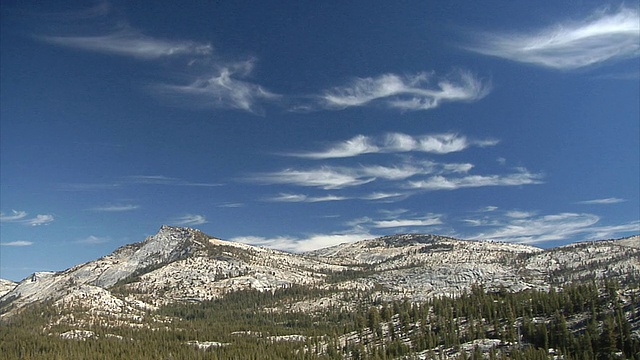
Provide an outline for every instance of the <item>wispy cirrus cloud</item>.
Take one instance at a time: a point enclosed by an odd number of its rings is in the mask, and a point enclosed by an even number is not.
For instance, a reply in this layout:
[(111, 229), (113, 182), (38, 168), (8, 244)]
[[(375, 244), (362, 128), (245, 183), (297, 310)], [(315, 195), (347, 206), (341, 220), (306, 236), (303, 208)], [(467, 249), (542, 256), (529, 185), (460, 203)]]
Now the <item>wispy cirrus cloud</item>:
[[(384, 181), (402, 191), (389, 192), (381, 191), (376, 191), (368, 195), (359, 196), (351, 194), (347, 198), (371, 200), (396, 197), (400, 199), (412, 195), (406, 191), (412, 192), (449, 190), (493, 186), (513, 186), (537, 184), (542, 184), (543, 175), (530, 172), (524, 168), (516, 168), (515, 172), (504, 174), (482, 175), (475, 175), (467, 174), (474, 168), (473, 164), (463, 163), (442, 163), (408, 158), (403, 163), (391, 166), (381, 165), (361, 165), (352, 167), (340, 166), (324, 166), (308, 169), (287, 169), (280, 171), (253, 175), (248, 180), (259, 183), (268, 184), (279, 184), (319, 188), (325, 190), (336, 190), (355, 187), (375, 182)], [(309, 202), (309, 198), (305, 195), (295, 194), (285, 194), (271, 200), (294, 202)], [(342, 198), (331, 198), (337, 200)]]
[(598, 205), (614, 204), (624, 202), (628, 200), (612, 197), (610, 198), (593, 199), (591, 200), (581, 201), (577, 202), (577, 204)]
[(43, 215), (39, 214), (35, 216), (37, 217), (31, 219), (25, 220), (25, 225), (36, 226), (47, 225), (52, 222), (54, 221), (54, 219), (53, 215), (45, 214)]
[(379, 220), (374, 222), (372, 226), (375, 228), (394, 228), (417, 227), (425, 227), (443, 224), (439, 216), (433, 216), (428, 218), (408, 219)]
[(465, 47), (469, 50), (483, 54), (555, 69), (574, 69), (616, 60), (640, 56), (640, 18), (638, 8), (623, 6), (613, 10), (607, 9), (599, 11), (587, 18), (579, 21), (569, 21), (531, 32), (486, 33), (480, 36), (475, 44)]
[(25, 225), (34, 226), (47, 225), (54, 221), (54, 216), (49, 214), (39, 214), (32, 218), (28, 218), (28, 213), (24, 211), (20, 211), (12, 210), (12, 214), (8, 215), (0, 212), (0, 222), (11, 223), (19, 223)]
[(337, 245), (344, 243), (349, 243), (377, 237), (366, 232), (357, 232), (353, 233), (340, 233), (318, 234), (311, 234), (305, 237), (295, 237), (283, 236), (273, 237), (247, 236), (234, 237), (230, 240), (252, 245), (265, 247), (284, 251), (297, 253), (306, 252)]
[(14, 222), (22, 220), (27, 216), (27, 212), (23, 211), (20, 211), (12, 210), (11, 214), (7, 214), (0, 212), (0, 222)]
[(91, 211), (102, 212), (121, 212), (132, 211), (140, 208), (140, 206), (139, 205), (129, 204), (119, 204), (115, 205), (108, 205), (95, 207), (90, 209)]
[(320, 196), (310, 196), (303, 194), (280, 193), (279, 195), (265, 199), (268, 201), (275, 202), (290, 202), (313, 203), (318, 202), (337, 201), (348, 200), (348, 197), (332, 195)]
[(420, 152), (438, 154), (444, 154), (462, 151), (472, 146), (484, 147), (497, 145), (498, 140), (489, 139), (483, 140), (470, 140), (465, 136), (454, 133), (430, 134), (419, 136), (414, 136), (401, 133), (391, 133), (378, 137), (371, 137), (362, 135), (358, 135), (345, 141), (333, 144), (320, 152), (292, 153), (286, 155), (297, 157), (313, 159), (324, 159), (352, 157), (365, 154), (374, 153), (383, 153)]
[(320, 234), (316, 233), (305, 236), (280, 236), (272, 237), (250, 236), (242, 236), (233, 238), (230, 240), (244, 243), (292, 252), (306, 252), (341, 244), (376, 238), (382, 236), (375, 233), (374, 231), (383, 231), (391, 229), (395, 231), (399, 228), (416, 228), (436, 226), (442, 224), (441, 215), (437, 214), (428, 214), (424, 216), (414, 216), (405, 212), (407, 211), (402, 209), (397, 211), (388, 211), (386, 215), (381, 219), (374, 219), (366, 217), (352, 220), (346, 223), (347, 228), (342, 231), (331, 232), (324, 234)]
[(84, 238), (76, 241), (76, 243), (80, 244), (91, 245), (98, 245), (107, 243), (111, 241), (112, 240), (108, 237), (102, 237), (91, 235)]
[(403, 193), (399, 192), (393, 192), (389, 193), (383, 192), (376, 192), (356, 197), (352, 196), (340, 196), (331, 194), (323, 196), (311, 196), (304, 194), (281, 193), (276, 196), (270, 197), (265, 199), (266, 201), (277, 202), (304, 203), (329, 202), (330, 201), (358, 200), (362, 200), (384, 202), (393, 202), (402, 200), (407, 198), (410, 194), (406, 192)]
[(5, 242), (0, 242), (0, 246), (20, 247), (30, 246), (34, 244), (33, 243), (32, 241), (28, 241), (21, 240), (17, 241)]
[(536, 213), (534, 212), (529, 211), (511, 210), (506, 213), (506, 216), (510, 218), (514, 218), (518, 219), (529, 218), (536, 215)]
[(281, 171), (256, 175), (251, 179), (254, 181), (269, 184), (287, 184), (301, 186), (316, 187), (328, 190), (332, 190), (361, 185), (374, 181), (375, 177), (364, 177), (353, 169), (344, 167), (336, 167), (324, 166), (319, 168), (305, 170), (301, 169), (286, 169)]
[(271, 92), (262, 86), (245, 80), (253, 70), (255, 60), (251, 59), (247, 61), (239, 61), (233, 64), (216, 65), (193, 78), (185, 84), (157, 84), (150, 87), (152, 91), (162, 96), (167, 97), (184, 106), (192, 106), (218, 108), (226, 108), (242, 110), (258, 114), (261, 110), (258, 104), (277, 101), (282, 96)]
[(134, 29), (128, 27), (114, 32), (102, 35), (90, 36), (39, 36), (41, 40), (57, 45), (79, 49), (87, 51), (125, 56), (143, 60), (151, 60), (163, 57), (191, 55), (202, 56), (210, 55), (214, 48), (209, 44), (198, 43), (191, 41), (187, 41), (159, 39), (147, 36)]
[(325, 190), (332, 190), (363, 185), (374, 181), (378, 179), (399, 180), (432, 170), (428, 169), (429, 165), (420, 167), (409, 164), (405, 164), (392, 167), (377, 165), (354, 167), (346, 167), (324, 166), (312, 169), (286, 169), (281, 171), (257, 175), (253, 177), (253, 181), (269, 184), (287, 184), (301, 186), (321, 188)]
[(124, 179), (124, 183), (132, 184), (147, 185), (156, 185), (179, 186), (208, 187), (224, 186), (220, 183), (204, 183), (192, 182), (177, 178), (173, 177), (169, 177), (164, 175), (135, 175), (133, 176), (129, 176)]
[(120, 188), (122, 184), (116, 183), (67, 183), (65, 184), (60, 184), (56, 187), (58, 191), (79, 192), (104, 191), (105, 190), (116, 190)]
[(515, 173), (503, 175), (471, 175), (460, 177), (447, 177), (440, 175), (433, 176), (425, 180), (414, 181), (408, 182), (408, 187), (414, 189), (418, 189), (426, 191), (447, 190), (454, 190), (462, 188), (470, 188), (492, 186), (513, 186), (537, 184), (543, 183), (541, 174), (532, 173), (525, 169), (521, 168)]
[(205, 216), (203, 215), (191, 214), (187, 214), (185, 215), (180, 217), (174, 220), (174, 223), (178, 225), (191, 226), (199, 225), (203, 224), (208, 223)]
[(384, 106), (401, 110), (426, 110), (434, 108), (445, 102), (469, 102), (481, 99), (490, 92), (491, 86), (488, 81), (480, 79), (470, 72), (463, 70), (456, 70), (446, 76), (435, 79), (433, 74), (425, 73), (419, 73), (411, 75), (384, 74), (377, 77), (357, 78), (347, 85), (326, 90), (320, 97), (322, 102), (321, 106), (327, 109), (341, 109), (378, 103)]
[(372, 192), (374, 193), (367, 194), (360, 197), (360, 199), (365, 200), (376, 201), (389, 202), (400, 201), (405, 199), (410, 196), (410, 193), (404, 192)]
[[(162, 98), (163, 103), (180, 107), (217, 108), (237, 109), (254, 113), (261, 113), (260, 103), (279, 101), (280, 96), (269, 91), (264, 87), (248, 80), (256, 61), (253, 57), (243, 61), (219, 54), (214, 54), (212, 45), (205, 42), (180, 39), (166, 39), (147, 35), (127, 23), (125, 19), (110, 17), (111, 7), (105, 6), (96, 9), (100, 11), (86, 10), (93, 16), (81, 17), (92, 21), (95, 34), (87, 35), (74, 32), (70, 35), (39, 35), (34, 37), (53, 45), (109, 55), (116, 55), (146, 62), (170, 58), (178, 61), (162, 62), (163, 67), (157, 67), (157, 71), (168, 74), (167, 78), (145, 86), (151, 93)], [(55, 30), (66, 29), (68, 33), (75, 22), (72, 15), (61, 14), (58, 20), (67, 21), (66, 25), (57, 25)], [(172, 68), (167, 72), (167, 65)], [(106, 25), (97, 20), (102, 20)]]
[(560, 213), (547, 215), (520, 217), (515, 217), (495, 215), (487, 219), (467, 222), (473, 226), (483, 226), (488, 230), (464, 237), (471, 239), (489, 240), (524, 243), (537, 243), (562, 240), (567, 241), (575, 241), (574, 237), (579, 235), (584, 239), (594, 240), (610, 238), (634, 232), (640, 232), (640, 220), (617, 225), (605, 226), (598, 225), (600, 217), (594, 214), (582, 213)]
[(222, 208), (240, 208), (245, 206), (245, 204), (241, 203), (222, 203), (224, 204), (217, 205), (217, 207)]

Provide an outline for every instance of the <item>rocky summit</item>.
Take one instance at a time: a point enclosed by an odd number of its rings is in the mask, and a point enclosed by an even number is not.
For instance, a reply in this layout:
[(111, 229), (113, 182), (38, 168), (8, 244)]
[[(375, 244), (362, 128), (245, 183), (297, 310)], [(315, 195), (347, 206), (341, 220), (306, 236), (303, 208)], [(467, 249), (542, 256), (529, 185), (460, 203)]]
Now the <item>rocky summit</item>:
[[(123, 246), (106, 256), (59, 272), (37, 272), (18, 283), (0, 280), (0, 321), (9, 323), (39, 306), (50, 310), (36, 310), (45, 315), (42, 332), (66, 341), (94, 339), (134, 339), (130, 332), (108, 333), (105, 329), (171, 330), (179, 340), (186, 328), (174, 329), (178, 321), (210, 319), (206, 312), (216, 308), (215, 322), (234, 321), (223, 317), (247, 314), (259, 324), (272, 321), (274, 316), (287, 316), (286, 321), (273, 323), (288, 329), (264, 333), (263, 326), (234, 328), (223, 324), (224, 338), (202, 339), (196, 336), (181, 343), (202, 351), (225, 351), (240, 338), (259, 338), (274, 342), (301, 342), (306, 345), (295, 351), (311, 351), (307, 342), (315, 341), (314, 355), (329, 356), (333, 350), (339, 351), (336, 358), (355, 358), (352, 346), (368, 344), (367, 354), (390, 349), (429, 349), (445, 358), (456, 358), (464, 349), (473, 350), (485, 346), (484, 354), (498, 345), (513, 347), (514, 335), (504, 330), (533, 321), (525, 316), (515, 318), (495, 319), (489, 324), (489, 316), (480, 312), (477, 322), (486, 330), (477, 332), (467, 317), (455, 317), (458, 330), (469, 334), (469, 343), (456, 345), (447, 338), (435, 341), (425, 323), (434, 319), (444, 299), (469, 299), (469, 294), (495, 305), (511, 300), (515, 307), (531, 304), (519, 310), (534, 315), (534, 299), (548, 293), (554, 308), (567, 306), (553, 295), (570, 285), (587, 284), (585, 289), (571, 288), (580, 302), (589, 304), (582, 292), (598, 299), (601, 293), (588, 287), (601, 282), (612, 289), (611, 281), (622, 285), (620, 298), (613, 298), (614, 290), (607, 291), (609, 304), (617, 306), (620, 317), (629, 319), (629, 340), (633, 329), (640, 345), (640, 317), (634, 306), (640, 293), (633, 287), (640, 283), (640, 237), (584, 242), (548, 249), (519, 244), (484, 241), (470, 241), (435, 235), (403, 234), (343, 244), (302, 254), (295, 254), (218, 239), (191, 228), (162, 226), (158, 233), (138, 243)], [(585, 305), (573, 306), (570, 329), (577, 334), (585, 332)], [(333, 323), (332, 334), (340, 329), (342, 336), (317, 335), (319, 324)], [(311, 330), (299, 334), (300, 316), (317, 319), (307, 323)], [(402, 309), (420, 309), (421, 304), (431, 304), (428, 311), (411, 310), (410, 322)], [(535, 320), (550, 327), (554, 318), (544, 315)], [(419, 343), (410, 334), (422, 334), (427, 339)], [(515, 300), (503, 297), (509, 294), (527, 294)], [(429, 347), (427, 340), (445, 344), (439, 347)], [(606, 321), (601, 319), (595, 329), (605, 329)], [(478, 305), (478, 312), (500, 310), (487, 310)], [(202, 324), (209, 330), (211, 321)]]
[(191, 228), (162, 226), (156, 234), (139, 243), (126, 245), (99, 259), (75, 266), (62, 272), (37, 272), (17, 284), (4, 279), (0, 284), (2, 316), (9, 317), (23, 307), (46, 299), (76, 306), (88, 301), (98, 311), (117, 313), (133, 309), (148, 309), (176, 302), (212, 300), (231, 292), (246, 289), (272, 291), (294, 285), (339, 289), (344, 292), (366, 290), (385, 300), (406, 299), (421, 301), (435, 296), (460, 294), (475, 284), (481, 284), (487, 289), (505, 289), (516, 291), (533, 288), (546, 290), (572, 281), (591, 279), (640, 277), (640, 236), (622, 239), (584, 242), (545, 250), (528, 245), (482, 241), (468, 241), (434, 235), (403, 234), (339, 245), (303, 254), (295, 254), (218, 239)]

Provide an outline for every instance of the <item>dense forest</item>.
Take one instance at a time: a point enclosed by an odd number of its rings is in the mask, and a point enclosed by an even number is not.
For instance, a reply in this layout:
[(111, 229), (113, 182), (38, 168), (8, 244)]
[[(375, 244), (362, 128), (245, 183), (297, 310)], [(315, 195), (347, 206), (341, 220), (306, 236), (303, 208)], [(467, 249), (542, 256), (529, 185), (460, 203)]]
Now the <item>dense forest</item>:
[[(0, 354), (7, 359), (335, 359), (550, 359), (640, 359), (640, 292), (637, 285), (620, 290), (617, 282), (605, 281), (573, 285), (547, 291), (531, 290), (515, 293), (500, 289), (488, 292), (479, 285), (455, 298), (443, 297), (420, 303), (405, 301), (384, 302), (364, 292), (348, 294), (360, 306), (355, 308), (341, 308), (333, 306), (318, 312), (286, 311), (289, 305), (302, 300), (330, 296), (332, 291), (297, 286), (272, 292), (238, 291), (214, 301), (176, 304), (162, 308), (157, 313), (162, 320), (143, 328), (109, 327), (94, 323), (83, 329), (90, 335), (74, 340), (59, 336), (75, 328), (55, 321), (61, 315), (54, 305), (46, 302), (33, 307), (0, 326)], [(82, 311), (77, 311), (74, 316), (83, 317)]]

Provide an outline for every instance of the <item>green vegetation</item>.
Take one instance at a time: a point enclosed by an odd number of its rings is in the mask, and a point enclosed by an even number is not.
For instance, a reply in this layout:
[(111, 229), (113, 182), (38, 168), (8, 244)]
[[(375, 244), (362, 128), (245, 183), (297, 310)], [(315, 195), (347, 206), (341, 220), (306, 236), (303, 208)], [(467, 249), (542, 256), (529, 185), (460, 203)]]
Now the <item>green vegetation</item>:
[[(228, 294), (220, 300), (166, 306), (153, 315), (171, 321), (150, 323), (148, 328), (86, 326), (96, 336), (85, 340), (62, 339), (59, 334), (78, 328), (63, 324), (51, 325), (61, 315), (50, 302), (34, 306), (0, 327), (0, 354), (7, 359), (334, 359), (374, 359), (413, 358), (421, 351), (426, 358), (441, 359), (447, 351), (459, 359), (549, 359), (551, 353), (567, 359), (640, 359), (640, 339), (633, 335), (632, 326), (638, 326), (640, 315), (640, 292), (636, 286), (622, 293), (616, 282), (607, 281), (599, 284), (570, 285), (562, 289), (546, 292), (534, 290), (512, 293), (503, 289), (490, 293), (478, 285), (456, 298), (442, 297), (421, 303), (372, 301), (369, 293), (354, 293), (347, 295), (326, 290), (297, 286), (272, 292), (240, 291)], [(339, 300), (321, 312), (297, 312), (286, 310), (299, 301), (330, 297)], [(212, 341), (223, 344), (205, 349), (196, 348), (190, 341)], [(483, 350), (472, 342), (478, 339), (495, 339), (494, 346)], [(343, 308), (334, 304), (351, 302), (362, 304), (360, 308)], [(302, 335), (298, 338), (285, 340), (276, 336)], [(77, 318), (84, 316), (81, 312), (75, 312)]]

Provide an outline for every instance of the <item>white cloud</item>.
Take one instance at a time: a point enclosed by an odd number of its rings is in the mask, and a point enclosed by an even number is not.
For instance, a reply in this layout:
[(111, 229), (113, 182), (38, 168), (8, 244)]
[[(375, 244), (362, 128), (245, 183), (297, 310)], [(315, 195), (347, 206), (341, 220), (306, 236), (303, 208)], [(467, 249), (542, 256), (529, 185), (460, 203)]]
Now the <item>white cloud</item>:
[(22, 220), (27, 216), (27, 212), (23, 211), (20, 211), (12, 210), (11, 214), (5, 214), (1, 212), (0, 213), (0, 222), (14, 222)]
[(324, 159), (352, 157), (370, 153), (381, 153), (412, 152), (410, 151), (438, 154), (445, 154), (464, 150), (471, 146), (487, 147), (496, 145), (499, 141), (490, 139), (484, 140), (471, 140), (464, 136), (454, 133), (430, 134), (418, 136), (413, 136), (401, 133), (390, 133), (380, 137), (370, 137), (362, 135), (358, 135), (346, 141), (333, 144), (324, 150), (319, 152), (293, 153), (288, 155), (297, 157), (315, 159)]
[(39, 214), (34, 218), (27, 219), (28, 213), (24, 211), (20, 211), (12, 210), (12, 214), (8, 215), (0, 212), (0, 222), (11, 222), (20, 223), (24, 225), (36, 226), (43, 225), (47, 225), (54, 220), (53, 215), (47, 214)]
[(69, 183), (67, 184), (61, 184), (57, 187), (59, 191), (67, 191), (71, 192), (82, 191), (95, 191), (114, 190), (120, 188), (120, 184), (114, 183), (110, 184), (104, 183), (97, 183), (93, 184), (85, 183)]
[(161, 185), (175, 185), (179, 180), (175, 178), (169, 177), (162, 175), (135, 175), (127, 177), (127, 180), (137, 184)]
[(375, 180), (373, 177), (365, 178), (361, 178), (354, 169), (330, 167), (326, 166), (320, 168), (308, 170), (302, 170), (288, 169), (278, 172), (264, 174), (254, 177), (255, 181), (271, 184), (289, 184), (301, 186), (318, 187), (327, 190), (338, 189), (365, 184)]
[(360, 199), (367, 200), (374, 200), (372, 201), (380, 200), (393, 201), (391, 200), (397, 201), (402, 200), (408, 197), (410, 195), (407, 193), (403, 193), (395, 192), (391, 193), (381, 192), (376, 192), (360, 197)]
[(91, 209), (92, 211), (105, 212), (123, 212), (135, 210), (139, 208), (140, 207), (139, 205), (127, 204), (120, 204), (116, 205), (108, 205), (96, 207)]
[(640, 233), (640, 221), (633, 221), (625, 224), (606, 226), (600, 226), (589, 229), (588, 240), (595, 240), (615, 238), (625, 234), (632, 233), (636, 234)]
[(34, 243), (33, 242), (20, 240), (21, 241), (4, 242), (0, 242), (0, 245), (3, 246), (22, 247), (26, 246), (30, 246)]
[[(255, 63), (254, 59), (243, 61), (231, 61), (213, 53), (213, 48), (211, 44), (187, 40), (175, 40), (155, 38), (127, 25), (125, 20), (120, 19), (108, 32), (99, 35), (83, 36), (38, 36), (37, 38), (50, 44), (110, 55), (117, 55), (140, 60), (152, 60), (170, 58), (178, 58), (182, 61), (162, 64), (173, 66), (170, 73), (171, 77), (192, 75), (181, 82), (161, 81), (147, 86), (154, 94), (163, 97), (166, 104), (190, 108), (195, 107), (232, 108), (252, 112), (258, 112), (257, 103), (261, 101), (272, 101), (281, 98), (259, 85), (243, 80), (251, 74)], [(94, 27), (100, 27), (99, 23), (95, 23)]]
[(435, 217), (420, 219), (405, 219), (383, 220), (375, 221), (373, 225), (374, 228), (387, 228), (410, 227), (424, 227), (438, 225), (442, 224), (440, 217)]
[(166, 40), (153, 38), (145, 35), (134, 29), (126, 28), (119, 31), (104, 35), (94, 36), (44, 36), (39, 38), (52, 44), (75, 48), (88, 51), (125, 56), (145, 60), (150, 60), (164, 57), (188, 55), (194, 56), (203, 56), (210, 55), (213, 49), (211, 45), (187, 41)]
[(173, 99), (184, 106), (200, 106), (218, 108), (228, 108), (242, 110), (255, 113), (260, 110), (257, 106), (258, 102), (279, 100), (282, 96), (272, 93), (259, 85), (242, 80), (252, 72), (254, 59), (223, 66), (217, 66), (217, 70), (209, 71), (198, 76), (186, 85), (164, 84), (158, 84), (151, 87), (157, 94)]
[[(590, 240), (611, 238), (635, 232), (640, 232), (640, 221), (634, 221), (624, 224), (609, 226), (599, 226), (600, 219), (597, 215), (584, 213), (564, 213), (536, 216), (534, 212), (509, 211), (503, 214), (496, 214), (483, 219), (471, 219), (463, 220), (470, 226), (487, 228), (488, 230), (468, 236), (462, 236), (471, 239), (500, 241), (524, 243), (535, 243), (551, 241), (575, 241), (576, 236)], [(512, 216), (515, 214), (523, 214), (523, 216)]]
[(527, 218), (534, 216), (537, 213), (533, 212), (521, 211), (515, 210), (511, 210), (513, 211), (508, 211), (506, 214), (507, 217), (520, 219)]
[(93, 245), (97, 245), (106, 243), (110, 241), (110, 237), (100, 237), (92, 235), (89, 236), (83, 239), (77, 241), (77, 243), (82, 244)]
[(600, 199), (596, 199), (578, 202), (578, 204), (594, 204), (598, 205), (603, 204), (614, 204), (623, 202), (627, 201), (625, 199), (617, 198), (604, 198)]
[(637, 8), (621, 7), (614, 11), (600, 11), (585, 20), (563, 23), (531, 33), (495, 33), (484, 34), (476, 45), (470, 46), (469, 50), (484, 54), (556, 69), (574, 69), (619, 59), (637, 57), (640, 53), (640, 17)]
[(266, 199), (269, 201), (276, 202), (299, 202), (312, 203), (316, 202), (337, 201), (348, 200), (349, 198), (341, 196), (331, 195), (321, 196), (315, 197), (309, 196), (302, 194), (296, 194), (282, 193), (277, 196)]
[(237, 208), (244, 207), (244, 204), (242, 203), (226, 203), (218, 205), (218, 207), (223, 208)]
[[(312, 169), (287, 169), (277, 172), (254, 175), (250, 180), (267, 184), (286, 184), (321, 188), (327, 190), (332, 190), (363, 185), (377, 180), (398, 181), (420, 175), (439, 174), (466, 173), (472, 168), (473, 164), (437, 163), (429, 161), (418, 161), (408, 158), (402, 163), (394, 166), (376, 165), (362, 165), (354, 167), (344, 167), (324, 166)], [(284, 197), (282, 201), (301, 201), (301, 199)], [(499, 179), (505, 183), (509, 179)]]
[(356, 79), (346, 86), (338, 87), (325, 91), (321, 97), (324, 102), (324, 106), (329, 109), (342, 109), (355, 106), (363, 106), (373, 102), (379, 102), (388, 107), (404, 110), (425, 110), (437, 107), (443, 102), (450, 101), (473, 101), (478, 100), (487, 95), (490, 90), (490, 85), (485, 81), (479, 79), (469, 72), (459, 70), (452, 72), (449, 76), (438, 79), (435, 86), (431, 85), (433, 75), (425, 73), (403, 76), (392, 74), (386, 74), (373, 78), (360, 78)]
[(391, 167), (378, 165), (362, 166), (358, 171), (364, 176), (390, 180), (403, 180), (416, 175), (433, 173), (435, 165), (429, 162), (424, 162), (426, 163), (413, 165), (409, 164), (403, 164)]
[(428, 227), (443, 224), (442, 219), (442, 215), (438, 214), (427, 214), (423, 216), (418, 216), (408, 213), (408, 210), (404, 209), (398, 209), (394, 210), (384, 210), (378, 211), (384, 215), (382, 219), (373, 219), (369, 217), (364, 217), (351, 220), (345, 224), (353, 229), (357, 229), (368, 232), (367, 228), (385, 229), (396, 228), (419, 227)]
[(46, 214), (39, 214), (34, 218), (23, 221), (27, 225), (34, 226), (47, 225), (51, 222), (54, 221), (54, 217), (52, 215)]
[(206, 187), (216, 187), (221, 186), (224, 184), (216, 183), (196, 183), (182, 180), (177, 178), (160, 175), (136, 175), (132, 176), (125, 177), (127, 183), (146, 185), (156, 185), (179, 186)]
[(409, 182), (408, 187), (415, 189), (419, 189), (428, 191), (445, 190), (453, 190), (463, 188), (468, 188), (492, 186), (513, 186), (534, 184), (538, 184), (542, 183), (540, 174), (533, 174), (524, 169), (519, 169), (518, 173), (503, 175), (472, 175), (454, 178), (448, 178), (441, 175), (436, 175), (425, 180)]
[(249, 244), (257, 246), (261, 246), (295, 253), (306, 252), (346, 243), (354, 242), (377, 237), (368, 233), (346, 233), (344, 234), (313, 234), (303, 238), (293, 237), (278, 237), (270, 238), (251, 236), (236, 237), (231, 239), (233, 241)]
[(188, 214), (176, 219), (174, 222), (178, 225), (192, 226), (204, 224), (208, 222), (205, 217), (206, 216), (200, 215), (192, 214)]
[(287, 155), (304, 158), (321, 159), (340, 158), (351, 157), (369, 153), (375, 153), (380, 152), (380, 148), (376, 145), (372, 143), (373, 139), (363, 135), (358, 135), (343, 142), (337, 143), (323, 151), (319, 152), (301, 153), (295, 154), (295, 153)]

